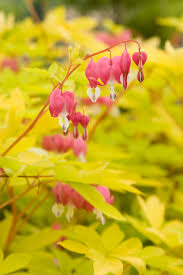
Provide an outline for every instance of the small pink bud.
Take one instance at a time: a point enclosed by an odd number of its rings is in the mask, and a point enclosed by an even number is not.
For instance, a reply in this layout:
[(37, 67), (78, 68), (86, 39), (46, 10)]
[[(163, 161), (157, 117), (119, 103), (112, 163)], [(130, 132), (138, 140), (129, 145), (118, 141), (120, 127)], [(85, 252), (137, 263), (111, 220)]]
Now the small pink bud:
[(74, 138), (76, 138), (80, 135), (79, 134), (77, 126), (79, 122), (80, 123), (82, 119), (82, 114), (79, 112), (75, 112), (77, 113), (74, 113), (70, 115), (70, 119), (74, 125), (74, 129), (73, 134)]
[(80, 122), (83, 128), (83, 135), (82, 136), (85, 141), (88, 137), (87, 129), (86, 129), (90, 120), (89, 116), (87, 116), (83, 115), (81, 122)]
[(61, 230), (61, 225), (57, 222), (56, 222), (52, 225), (52, 229), (55, 230)]
[(79, 112), (75, 112), (77, 113), (73, 113), (70, 115), (70, 119), (75, 126), (76, 126), (81, 122), (83, 115)]
[(60, 89), (54, 89), (50, 95), (49, 102), (49, 109), (52, 117), (57, 117), (63, 110), (65, 106), (65, 101), (61, 93)]
[(87, 128), (88, 124), (90, 120), (89, 116), (87, 116), (83, 115), (81, 121), (80, 122), (83, 128)]
[(75, 156), (76, 156), (82, 159), (86, 154), (87, 152), (87, 146), (85, 141), (80, 137), (78, 137), (78, 138), (74, 140), (73, 149)]
[(138, 67), (140, 60), (142, 61), (142, 67), (144, 65), (147, 59), (147, 55), (144, 51), (142, 52), (135, 52), (132, 56), (132, 58), (134, 62)]

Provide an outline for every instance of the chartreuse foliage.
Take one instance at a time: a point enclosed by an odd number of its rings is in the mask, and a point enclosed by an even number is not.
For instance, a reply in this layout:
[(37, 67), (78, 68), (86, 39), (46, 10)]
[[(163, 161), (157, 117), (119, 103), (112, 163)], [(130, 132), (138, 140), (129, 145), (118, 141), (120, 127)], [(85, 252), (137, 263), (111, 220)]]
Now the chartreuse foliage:
[[(12, 16), (2, 16), (0, 27), (0, 37), (1, 41), (0, 60), (12, 56), (18, 60), (20, 68), (16, 73), (7, 68), (0, 71), (0, 167), (4, 170), (6, 177), (1, 176), (0, 199), (0, 260), (0, 274), (33, 275), (112, 275), (133, 275), (137, 274), (152, 275), (183, 275), (183, 258), (182, 254), (183, 240), (183, 178), (182, 174), (183, 164), (183, 104), (182, 97), (183, 75), (183, 48), (175, 49), (168, 41), (163, 50), (158, 48), (158, 38), (153, 38), (147, 41), (141, 41), (142, 48), (148, 53), (148, 61), (144, 68), (145, 79), (142, 86), (136, 80), (136, 67), (132, 66), (131, 73), (135, 75), (127, 91), (111, 109), (101, 122), (99, 117), (106, 111), (106, 106), (84, 106), (81, 99), (86, 97), (87, 83), (84, 72), (87, 63), (81, 59), (86, 55), (107, 47), (96, 39), (97, 19), (80, 17), (67, 20), (65, 8), (60, 7), (49, 12), (40, 24), (35, 24), (32, 19), (28, 18), (21, 22), (15, 22)], [(64, 79), (68, 68), (68, 56), (74, 65), (82, 64), (65, 83), (63, 88), (74, 92), (80, 106), (80, 110), (91, 117), (88, 129), (89, 134), (95, 129), (92, 137), (88, 144), (88, 151), (85, 163), (79, 162), (70, 150), (64, 154), (43, 150), (42, 139), (45, 135), (50, 135), (61, 132), (58, 120), (51, 117), (47, 109), (27, 135), (4, 156), (1, 155), (31, 123), (38, 113), (55, 85)], [(54, 201), (51, 190), (58, 181), (68, 184), (105, 215), (107, 224), (101, 226), (93, 214), (82, 210), (76, 212), (72, 222), (68, 223), (64, 215), (57, 220), (59, 226), (58, 230), (51, 229), (56, 220), (51, 211)], [(114, 205), (109, 205), (96, 190), (95, 185), (107, 186), (115, 197)], [(110, 23), (110, 31), (114, 33), (123, 27)], [(122, 46), (112, 49), (112, 55), (121, 55)], [(121, 85), (115, 85), (116, 93), (123, 91)], [(107, 88), (101, 88), (103, 95), (108, 95)], [(129, 51), (134, 53), (134, 45), (129, 45)], [(100, 123), (94, 128), (98, 119)], [(100, 57), (96, 56), (95, 61)]]

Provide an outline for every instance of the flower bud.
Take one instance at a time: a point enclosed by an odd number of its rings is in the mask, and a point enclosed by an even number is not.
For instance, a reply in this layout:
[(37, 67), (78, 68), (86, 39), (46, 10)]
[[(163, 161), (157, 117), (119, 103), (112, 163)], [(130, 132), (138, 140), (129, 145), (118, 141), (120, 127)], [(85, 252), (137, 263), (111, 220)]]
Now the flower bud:
[(87, 146), (85, 141), (80, 137), (78, 137), (78, 138), (74, 140), (73, 149), (75, 156), (77, 156), (80, 160), (84, 162), (85, 160), (85, 156), (87, 152)]
[(54, 89), (50, 95), (49, 100), (49, 107), (50, 113), (52, 117), (57, 117), (63, 110), (65, 106), (65, 101), (61, 93), (60, 89)]
[(147, 59), (147, 55), (144, 51), (142, 52), (135, 52), (132, 56), (132, 58), (134, 62), (138, 67), (140, 60), (142, 61), (142, 67), (144, 65)]
[(128, 83), (128, 75), (130, 70), (131, 60), (130, 56), (126, 48), (125, 48), (121, 57), (120, 64), (120, 66), (122, 74), (121, 80), (123, 84), (124, 89), (127, 89)]

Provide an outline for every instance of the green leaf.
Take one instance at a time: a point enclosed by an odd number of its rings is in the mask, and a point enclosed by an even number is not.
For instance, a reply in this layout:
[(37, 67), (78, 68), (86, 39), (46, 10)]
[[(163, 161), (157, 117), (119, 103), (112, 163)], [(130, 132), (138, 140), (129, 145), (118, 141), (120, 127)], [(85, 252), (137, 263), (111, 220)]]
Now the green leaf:
[(80, 243), (70, 240), (65, 240), (61, 242), (58, 242), (58, 244), (70, 251), (82, 254), (86, 254), (87, 252), (87, 247), (83, 245)]
[(152, 196), (148, 198), (146, 202), (140, 197), (138, 197), (138, 200), (145, 214), (148, 221), (150, 222), (151, 226), (157, 229), (161, 228), (164, 218), (165, 205), (161, 202), (160, 202), (159, 198), (155, 196)]
[(120, 259), (130, 264), (136, 268), (138, 270), (139, 274), (140, 275), (144, 274), (144, 273), (146, 269), (144, 261), (141, 259), (136, 257), (132, 257), (128, 256), (129, 257), (120, 257)]
[(122, 258), (123, 257), (137, 255), (142, 249), (142, 245), (141, 241), (137, 238), (131, 238), (127, 240), (120, 244), (117, 248), (113, 250), (112, 255), (118, 257)]
[(109, 226), (104, 230), (104, 231), (102, 235), (102, 240), (106, 249), (110, 251), (119, 245), (121, 241), (122, 241), (124, 237), (124, 233), (122, 232), (117, 224), (113, 224)]
[(31, 259), (31, 255), (20, 253), (10, 254), (0, 265), (0, 268), (1, 274), (8, 274), (16, 271), (23, 268), (27, 267)]
[(0, 249), (0, 265), (2, 263), (4, 256), (2, 249)]
[(35, 251), (45, 247), (59, 240), (60, 237), (62, 236), (63, 232), (62, 230), (53, 230), (49, 228), (46, 228), (42, 230), (41, 231), (31, 235), (23, 237), (23, 236), (18, 239), (13, 245), (12, 243), (12, 249), (15, 251), (25, 251), (29, 252), (30, 251)]
[(106, 203), (103, 197), (94, 187), (80, 183), (68, 183), (79, 193), (91, 204), (96, 208), (101, 211), (106, 215), (111, 218), (122, 221), (124, 218), (118, 210), (111, 205)]

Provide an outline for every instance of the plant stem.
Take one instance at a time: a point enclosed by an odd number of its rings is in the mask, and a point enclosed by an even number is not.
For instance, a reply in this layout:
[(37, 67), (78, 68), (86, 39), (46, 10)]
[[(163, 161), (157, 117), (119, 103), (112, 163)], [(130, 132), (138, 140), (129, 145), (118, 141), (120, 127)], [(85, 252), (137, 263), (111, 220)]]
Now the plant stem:
[[(9, 244), (11, 241), (11, 237), (13, 233), (14, 229), (16, 225), (17, 219), (17, 210), (15, 200), (12, 200), (11, 204), (12, 204), (12, 221), (11, 225), (9, 229), (8, 236), (5, 244), (4, 251), (6, 253), (8, 249), (9, 245)], [(14, 198), (14, 193), (13, 188), (8, 186), (8, 192), (11, 198), (11, 199)]]
[(19, 226), (17, 230), (16, 230), (14, 234), (16, 235), (21, 229), (25, 223), (29, 220), (36, 211), (48, 197), (50, 193), (49, 190), (48, 190), (46, 194), (38, 203), (32, 210), (25, 218)]
[(39, 16), (35, 8), (34, 7), (32, 0), (24, 0), (25, 4), (26, 4), (27, 8), (29, 11), (34, 21), (40, 23), (41, 21)]
[(45, 103), (43, 107), (42, 108), (39, 113), (29, 126), (14, 142), (2, 153), (2, 156), (4, 156), (19, 142), (22, 138), (28, 134), (28, 133), (34, 126), (40, 118), (44, 112), (45, 108), (48, 106), (49, 102), (49, 98), (48, 98)]

